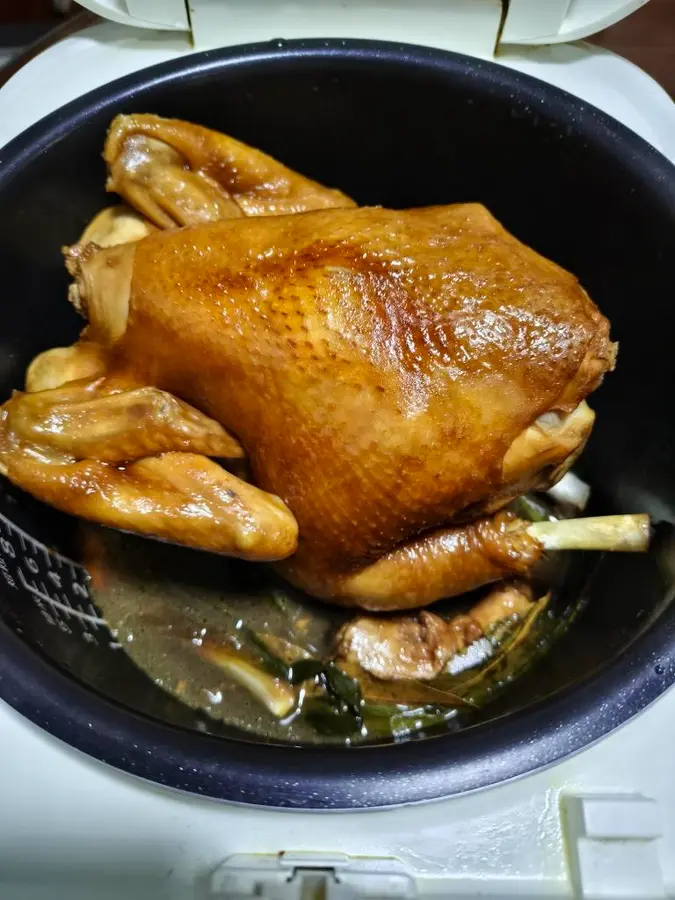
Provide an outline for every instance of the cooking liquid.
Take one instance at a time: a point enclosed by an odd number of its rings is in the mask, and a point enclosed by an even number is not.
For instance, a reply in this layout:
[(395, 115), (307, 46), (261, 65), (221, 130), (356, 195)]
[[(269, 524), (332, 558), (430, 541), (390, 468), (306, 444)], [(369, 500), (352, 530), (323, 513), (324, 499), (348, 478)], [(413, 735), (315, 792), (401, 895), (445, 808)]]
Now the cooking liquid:
[[(539, 603), (528, 622), (511, 621), (497, 626), (490, 640), (483, 638), (452, 662), (449, 673), (432, 682), (448, 700), (432, 717), (387, 714), (387, 706), (378, 705), (377, 728), (337, 731), (318, 727), (300, 711), (278, 720), (245, 688), (198, 652), (207, 644), (225, 646), (249, 632), (272, 635), (302, 647), (317, 659), (330, 659), (333, 635), (353, 613), (320, 603), (293, 590), (264, 565), (246, 563), (85, 524), (82, 529), (83, 562), (91, 575), (91, 594), (115, 637), (132, 660), (155, 684), (195, 710), (202, 710), (210, 719), (223, 722), (267, 740), (294, 743), (356, 743), (424, 736), (432, 725), (457, 728), (475, 719), (475, 713), (506, 685), (512, 683), (569, 625), (579, 607), (566, 610), (564, 616), (553, 615), (546, 600)], [(443, 601), (433, 607), (436, 613), (452, 616), (475, 601), (475, 596), (462, 603), (462, 599)]]

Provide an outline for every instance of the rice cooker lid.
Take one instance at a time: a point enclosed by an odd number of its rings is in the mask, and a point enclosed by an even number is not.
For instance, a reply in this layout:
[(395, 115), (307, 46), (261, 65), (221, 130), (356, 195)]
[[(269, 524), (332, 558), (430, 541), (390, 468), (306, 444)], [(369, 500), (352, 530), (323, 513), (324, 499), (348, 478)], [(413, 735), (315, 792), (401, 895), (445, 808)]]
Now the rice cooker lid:
[[(504, 45), (554, 44), (582, 39), (616, 23), (645, 4), (648, 0), (527, 0), (484, 0), (480, 3), (468, 3), (464, 0), (446, 0), (442, 3), (416, 0), (390, 0), (385, 4), (368, 0), (299, 0), (291, 5), (274, 0), (258, 0), (254, 14), (265, 21), (270, 36), (280, 38), (360, 38), (373, 24), (381, 40), (403, 41), (490, 58)], [(205, 49), (239, 43), (238, 33), (244, 21), (250, 17), (251, 7), (249, 0), (231, 0), (227, 4), (214, 3), (210, 0), (80, 0), (80, 4), (107, 19), (134, 27), (189, 33), (195, 49)]]

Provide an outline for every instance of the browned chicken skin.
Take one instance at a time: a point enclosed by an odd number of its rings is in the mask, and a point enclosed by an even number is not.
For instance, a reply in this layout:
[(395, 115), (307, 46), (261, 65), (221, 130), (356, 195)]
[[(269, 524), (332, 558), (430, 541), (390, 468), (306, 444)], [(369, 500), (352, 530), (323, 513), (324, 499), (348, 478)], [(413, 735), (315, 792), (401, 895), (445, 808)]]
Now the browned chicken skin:
[[(515, 240), (481, 206), (467, 205), (396, 212), (378, 209), (338, 209), (293, 216), (218, 222), (186, 231), (158, 232), (139, 242), (76, 259), (77, 282), (93, 336), (113, 345), (118, 364), (140, 380), (187, 399), (235, 434), (247, 452), (257, 485), (283, 498), (299, 523), (299, 551), (282, 566), (290, 580), (317, 596), (374, 609), (406, 608), (475, 586), (452, 566), (475, 571), (475, 552), (460, 563), (460, 554), (442, 552), (445, 533), (420, 541), (418, 534), (475, 516), (475, 512), (524, 489), (521, 467), (511, 460), (506, 472), (517, 485), (504, 481), (504, 460), (515, 441), (543, 415), (556, 412), (565, 422), (614, 362), (607, 323), (573, 277)], [(522, 559), (539, 555), (538, 542), (519, 536), (527, 544), (516, 554), (507, 548), (500, 559), (478, 550), (491, 563), (483, 582), (523, 568)], [(555, 470), (572, 454), (568, 443), (546, 456), (548, 469)]]
[[(240, 444), (217, 422), (173, 396), (152, 387), (138, 387), (125, 376), (73, 381), (57, 388), (13, 396), (0, 410), (0, 471), (29, 492), (70, 513), (111, 526), (153, 534), (158, 537), (258, 561), (283, 558), (296, 550), (297, 522), (280, 499), (238, 479), (206, 456), (236, 459), (244, 455)], [(58, 358), (51, 363), (50, 376), (56, 380), (59, 365), (68, 372), (74, 361)]]
[(109, 169), (107, 189), (118, 193), (159, 228), (166, 228), (244, 216), (264, 216), (296, 213), (316, 209), (354, 206), (354, 202), (340, 191), (329, 189), (289, 169), (269, 156), (230, 137), (191, 123), (143, 114), (119, 116), (112, 122), (103, 154)]
[[(550, 486), (579, 454), (592, 428), (593, 414), (583, 401), (615, 362), (607, 323), (573, 276), (517, 241), (481, 206), (473, 204), (412, 210), (356, 209), (349, 198), (292, 172), (260, 152), (196, 125), (152, 116), (120, 116), (112, 125), (105, 147), (109, 184), (143, 215), (117, 208), (97, 216), (67, 258), (75, 283), (70, 297), (90, 321), (80, 344), (43, 353), (28, 371), (27, 390), (54, 388), (74, 378), (127, 381), (128, 397), (97, 397), (88, 428), (76, 408), (59, 412), (57, 429), (49, 398), (17, 397), (5, 406), (0, 460), (14, 482), (58, 507), (111, 524), (237, 555), (247, 555), (233, 535), (217, 536), (222, 520), (220, 478), (197, 454), (217, 455), (193, 439), (160, 446), (150, 435), (130, 434), (127, 418), (141, 400), (155, 411), (183, 401), (222, 429), (223, 439), (243, 445), (258, 489), (240, 482), (282, 511), (271, 543), (262, 541), (265, 515), (255, 518), (264, 558), (285, 559), (280, 568), (291, 581), (317, 596), (370, 609), (407, 609), (528, 569), (543, 547), (509, 516), (482, 519), (525, 490)], [(196, 530), (184, 508), (185, 490), (199, 471), (211, 486), (203, 491), (205, 516)], [(156, 498), (155, 518), (138, 514), (151, 471)], [(93, 421), (112, 436), (103, 450)], [(157, 426), (151, 414), (144, 421), (147, 430)]]
[(336, 635), (336, 659), (340, 665), (346, 664), (350, 669), (355, 665), (377, 678), (389, 681), (432, 680), (444, 672), (450, 660), (488, 632), (490, 628), (506, 619), (524, 616), (531, 607), (533, 600), (532, 590), (526, 582), (513, 581), (496, 586), (466, 614), (457, 615), (447, 620), (433, 613), (423, 610), (417, 616), (371, 617), (361, 616), (347, 623)]
[(46, 350), (33, 359), (26, 372), (25, 387), (26, 392), (36, 392), (53, 389), (72, 381), (90, 380), (105, 374), (109, 367), (108, 353), (100, 344), (81, 338), (77, 343), (69, 347), (59, 347)]
[(297, 540), (297, 526), (291, 514), (279, 498), (241, 480), (202, 455), (187, 453), (166, 453), (158, 456), (143, 458), (122, 467), (114, 467), (92, 459), (55, 464), (17, 454), (9, 457), (5, 464), (8, 477), (33, 495), (69, 513), (109, 526), (149, 534), (159, 538), (259, 562), (274, 560), (293, 553)]
[(544, 551), (541, 543), (526, 531), (527, 523), (508, 513), (500, 512), (495, 515), (425, 534), (398, 547), (358, 571), (335, 576), (332, 584), (333, 596), (339, 598), (343, 603), (377, 611), (408, 609), (424, 606), (440, 598), (464, 593), (484, 584), (528, 572)]
[(22, 394), (17, 392), (2, 408), (0, 416), (0, 432), (2, 439), (40, 448), (43, 454), (62, 454), (75, 460), (90, 458), (104, 462), (117, 463), (171, 451), (184, 451), (225, 458), (240, 458), (244, 455), (241, 446), (220, 424), (172, 395), (151, 387), (139, 387), (122, 379), (100, 377), (89, 381), (75, 381), (54, 389)]

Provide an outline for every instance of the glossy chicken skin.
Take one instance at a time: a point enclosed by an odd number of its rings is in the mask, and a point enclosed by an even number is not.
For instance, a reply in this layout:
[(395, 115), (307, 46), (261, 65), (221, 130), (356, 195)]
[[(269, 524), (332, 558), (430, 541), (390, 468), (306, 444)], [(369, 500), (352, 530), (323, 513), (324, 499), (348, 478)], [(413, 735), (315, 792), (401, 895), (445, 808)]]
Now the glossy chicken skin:
[[(112, 347), (117, 365), (140, 381), (179, 396), (219, 422), (241, 442), (250, 461), (256, 485), (282, 498), (298, 521), (298, 551), (281, 565), (290, 580), (317, 596), (372, 609), (409, 608), (453, 592), (453, 554), (437, 554), (410, 584), (411, 553), (422, 560), (428, 545), (418, 536), (476, 516), (523, 490), (523, 481), (546, 481), (546, 473), (528, 469), (529, 453), (505, 466), (510, 448), (543, 416), (556, 416), (564, 423), (613, 364), (616, 348), (609, 342), (607, 322), (571, 275), (518, 242), (480, 205), (457, 205), (399, 212), (381, 209), (336, 209), (296, 215), (219, 222), (181, 231), (156, 233), (136, 243), (75, 257), (71, 262), (91, 337)], [(593, 422), (588, 414), (573, 453), (568, 443), (546, 458), (548, 476), (579, 450)], [(522, 571), (521, 554), (505, 552), (515, 571)], [(532, 540), (524, 552), (535, 558), (542, 549)], [(435, 591), (421, 590), (432, 570)], [(508, 575), (503, 564), (492, 577)], [(431, 546), (444, 537), (430, 534)]]
[(354, 202), (340, 191), (327, 188), (289, 169), (266, 154), (229, 136), (192, 123), (147, 114), (119, 115), (112, 123), (107, 136), (104, 153), (109, 173), (106, 189), (118, 193), (159, 228), (170, 228), (229, 218), (291, 214), (316, 209), (354, 206)]
[(148, 534), (158, 538), (216, 552), (222, 552), (255, 562), (269, 561), (294, 552), (298, 526), (281, 500), (239, 479), (203, 455), (181, 452), (168, 452), (157, 456), (144, 457), (119, 468), (96, 460), (60, 461), (32, 459), (20, 454), (12, 454), (3, 465), (3, 474), (32, 494), (64, 511), (107, 526)]
[[(0, 409), (0, 471), (23, 489), (69, 513), (104, 524), (260, 562), (282, 558), (294, 552), (297, 540), (297, 523), (281, 500), (236, 477), (207, 457), (212, 456), (236, 460), (244, 455), (241, 446), (220, 424), (175, 397), (151, 387), (139, 387), (126, 375), (81, 379), (32, 393), (17, 393)], [(51, 382), (91, 364), (88, 342), (82, 342), (67, 356), (52, 350), (36, 374)]]
[(501, 622), (523, 618), (533, 606), (533, 593), (528, 583), (515, 580), (497, 585), (467, 612), (446, 619), (425, 610), (414, 616), (372, 617), (360, 616), (344, 625), (336, 636), (336, 657), (339, 664), (348, 666), (354, 675), (354, 666), (377, 678), (389, 681), (432, 680), (444, 672), (452, 658), (463, 651)]

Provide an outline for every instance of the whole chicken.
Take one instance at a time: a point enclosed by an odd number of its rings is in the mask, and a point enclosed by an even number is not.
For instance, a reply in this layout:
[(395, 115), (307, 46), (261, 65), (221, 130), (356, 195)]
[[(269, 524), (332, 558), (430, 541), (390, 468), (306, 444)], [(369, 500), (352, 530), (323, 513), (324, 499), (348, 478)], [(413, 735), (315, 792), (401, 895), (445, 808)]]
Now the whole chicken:
[[(309, 206), (273, 212), (228, 196), (245, 214), (219, 209), (203, 224), (175, 229), (183, 220), (176, 214), (169, 225), (157, 212), (157, 181), (137, 179), (124, 195), (154, 222), (141, 240), (109, 246), (84, 242), (69, 251), (68, 264), (75, 281), (72, 298), (89, 321), (83, 338), (68, 357), (68, 386), (40, 378), (4, 406), (0, 440), (0, 463), (14, 483), (60, 508), (97, 521), (251, 559), (272, 559), (291, 582), (319, 598), (375, 610), (408, 609), (528, 570), (543, 548), (503, 507), (523, 491), (552, 485), (578, 456), (590, 432), (594, 415), (584, 401), (614, 364), (616, 348), (609, 338), (609, 325), (573, 276), (516, 240), (478, 203), (399, 211), (354, 207), (348, 198), (315, 185), (303, 195)], [(247, 457), (253, 483), (247, 483), (205, 457)]]

